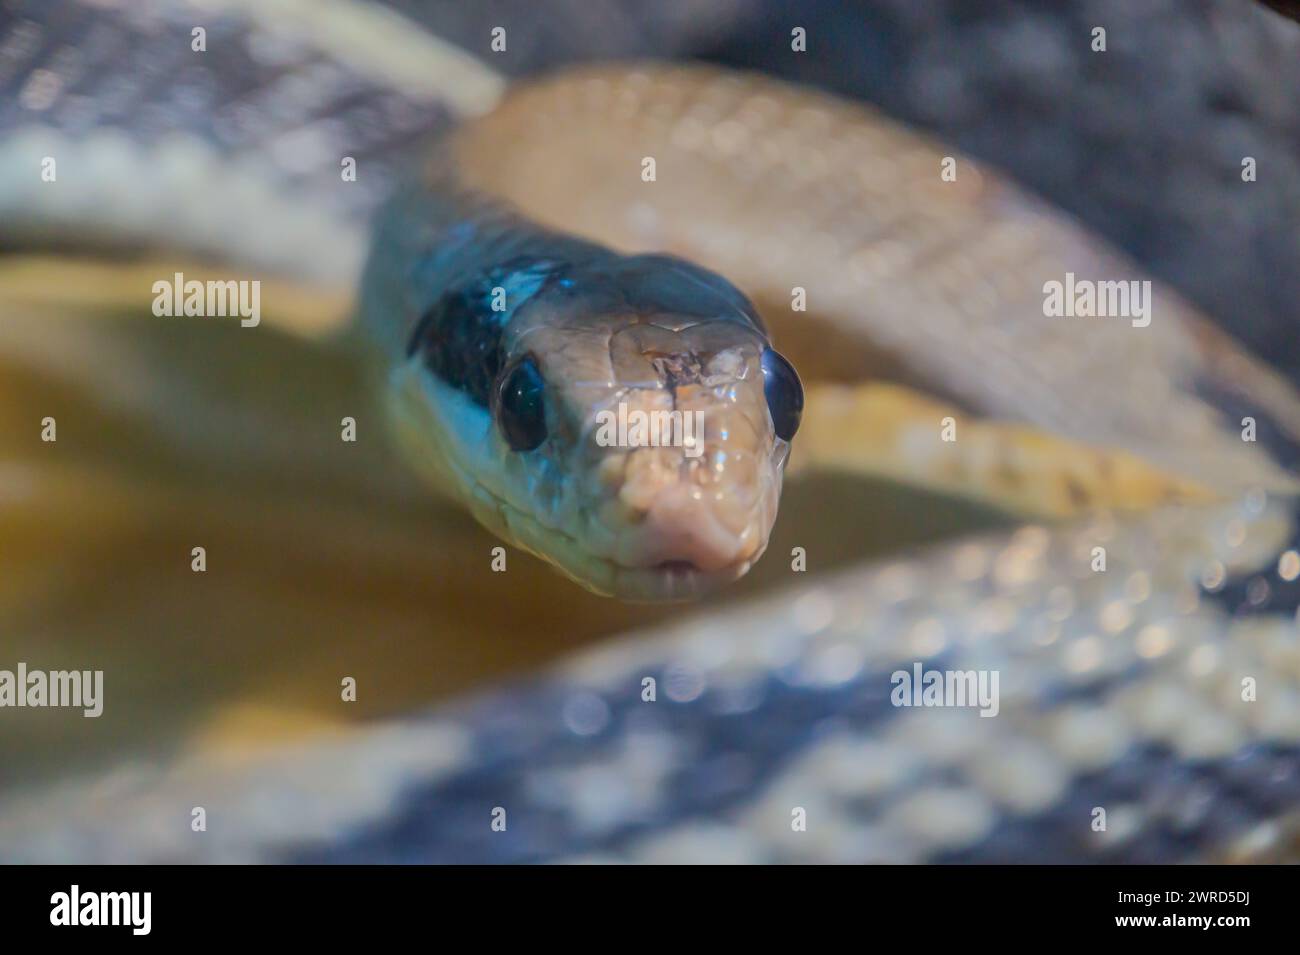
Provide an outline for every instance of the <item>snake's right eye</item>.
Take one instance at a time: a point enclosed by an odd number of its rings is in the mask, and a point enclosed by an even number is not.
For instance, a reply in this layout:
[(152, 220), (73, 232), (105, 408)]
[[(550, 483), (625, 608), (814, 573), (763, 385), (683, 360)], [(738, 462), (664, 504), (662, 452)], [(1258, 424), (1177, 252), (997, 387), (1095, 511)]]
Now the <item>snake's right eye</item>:
[(502, 379), (496, 403), (498, 425), (510, 448), (516, 452), (536, 449), (547, 437), (544, 398), (544, 381), (534, 359), (529, 355), (514, 365)]

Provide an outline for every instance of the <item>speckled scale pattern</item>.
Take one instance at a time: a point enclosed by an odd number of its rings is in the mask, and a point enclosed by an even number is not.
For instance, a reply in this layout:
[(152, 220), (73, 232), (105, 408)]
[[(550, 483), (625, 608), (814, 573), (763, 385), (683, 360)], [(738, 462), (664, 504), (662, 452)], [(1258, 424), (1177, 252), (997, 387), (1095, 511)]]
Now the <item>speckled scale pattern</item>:
[[(77, 0), (3, 0), (0, 17), (9, 27), (0, 40), (0, 207), (6, 242), (169, 248), (224, 258), (235, 263), (347, 286), (359, 269), (369, 214), (390, 192), (419, 146), (450, 125), (457, 105), (429, 89), (393, 81), (305, 30), (295, 30), (218, 5), (198, 11), (183, 0), (146, 0), (100, 5)], [(33, 175), (46, 155), (60, 163), (59, 189), (42, 191)], [(205, 51), (192, 50), (191, 30), (200, 25), (207, 31)], [(356, 178), (342, 179), (343, 157), (356, 160)], [(429, 72), (436, 74), (436, 56), (428, 54)]]
[[(751, 608), (727, 630), (689, 621), (656, 643), (632, 640), (578, 661), (553, 683), (441, 714), (477, 728), (475, 765), (429, 787), (412, 786), (388, 816), (326, 846), (286, 853), (293, 861), (708, 861), (1169, 862), (1292, 858), (1300, 796), (1300, 668), (1292, 614), (1232, 620), (1195, 585), (1149, 580), (1145, 559), (1177, 545), (1206, 515), (1167, 512), (1126, 531), (1098, 526), (1066, 532), (1029, 529), (1007, 539), (962, 543), (919, 559), (858, 571)], [(933, 668), (996, 666), (1003, 676), (1001, 713), (987, 720), (970, 711), (898, 708), (890, 703), (890, 671), (915, 659)], [(1287, 504), (1256, 512), (1249, 506), (1216, 515), (1228, 539), (1202, 556), (1246, 567), (1259, 563), (1287, 531)], [(1108, 571), (1094, 574), (1087, 565), (1090, 544), (1099, 539), (1110, 549)], [(495, 834), (480, 821), (494, 805), (508, 809), (510, 830)], [(1247, 704), (1234, 694), (1242, 673), (1260, 679), (1260, 699)], [(809, 813), (808, 832), (791, 832), (790, 811), (798, 805)], [(660, 696), (653, 704), (640, 698), (644, 676), (656, 678)], [(1090, 827), (1097, 806), (1108, 812), (1105, 832)], [(925, 585), (940, 575), (947, 581), (941, 592)]]
[[(1102, 519), (1055, 530), (1033, 527), (930, 549), (903, 559), (851, 569), (752, 603), (711, 611), (581, 654), (550, 675), (421, 716), (364, 730), (348, 741), (271, 757), (244, 768), (199, 764), (158, 770), (122, 769), (89, 786), (83, 781), (0, 812), (0, 841), (11, 858), (49, 858), (69, 838), (80, 858), (334, 861), (1141, 862), (1296, 860), (1300, 802), (1300, 663), (1293, 606), (1238, 615), (1198, 582), (1216, 565), (1229, 581), (1269, 571), (1293, 532), (1294, 503), (1255, 498), (1211, 511), (1175, 508), (1122, 524)], [(891, 674), (918, 663), (928, 668), (987, 669), (1000, 673), (999, 715), (984, 719), (973, 709), (893, 706)], [(195, 843), (149, 822), (182, 811), (196, 785), (209, 792), (208, 813), (240, 821)], [(1092, 547), (1107, 547), (1107, 570), (1092, 571)], [(290, 829), (269, 808), (280, 804), (295, 806)], [(507, 810), (506, 832), (488, 826), (494, 807)], [(1258, 681), (1255, 700), (1242, 699), (1242, 677)], [(807, 812), (807, 831), (790, 828), (794, 808)], [(656, 679), (656, 701), (641, 698), (646, 677)], [(1105, 831), (1091, 828), (1098, 808), (1106, 810)], [(49, 806), (63, 807), (53, 833)]]
[[(374, 186), (392, 179), (393, 159), (409, 153), (409, 142), (448, 124), (448, 113), (430, 98), (421, 99), (361, 73), (291, 31), (271, 30), (227, 9), (198, 11), (174, 0), (137, 0), (120, 6), (61, 1), (52, 15), (45, 0), (6, 0), (0, 8), (11, 26), (0, 49), (0, 129), (16, 129), (35, 122), (76, 137), (104, 127), (122, 130), (144, 143), (176, 133), (206, 141), (228, 159), (249, 155), (279, 178), (293, 181), (323, 174), (338, 178), (338, 156), (351, 155), (372, 165)], [(367, 185), (358, 178), (359, 189), (334, 191), (339, 201), (351, 205), (366, 195)], [(207, 31), (205, 52), (192, 51), (190, 29), (200, 25)]]

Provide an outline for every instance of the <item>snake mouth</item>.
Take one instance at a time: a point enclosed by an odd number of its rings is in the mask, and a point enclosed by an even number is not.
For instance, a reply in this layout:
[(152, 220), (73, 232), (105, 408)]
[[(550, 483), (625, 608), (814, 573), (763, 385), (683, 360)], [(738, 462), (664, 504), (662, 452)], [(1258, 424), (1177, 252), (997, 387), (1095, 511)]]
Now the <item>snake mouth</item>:
[(685, 602), (700, 598), (744, 576), (761, 555), (766, 545), (765, 539), (745, 557), (738, 557), (730, 563), (706, 570), (691, 560), (675, 557), (651, 563), (633, 564), (594, 554), (576, 537), (538, 521), (534, 515), (512, 506), (483, 487), (483, 498), (492, 499), (492, 508), (471, 505), (471, 510), (482, 524), (547, 563), (584, 588), (600, 595), (637, 603)]
[(682, 575), (700, 570), (693, 561), (685, 560), (664, 560), (655, 565), (653, 569), (663, 573), (671, 575), (675, 574)]
[(758, 555), (716, 569), (703, 570), (690, 561), (677, 559), (663, 561), (647, 567), (628, 567), (616, 565), (613, 584), (614, 594), (621, 599), (633, 602), (676, 602), (696, 599), (735, 581), (747, 573)]

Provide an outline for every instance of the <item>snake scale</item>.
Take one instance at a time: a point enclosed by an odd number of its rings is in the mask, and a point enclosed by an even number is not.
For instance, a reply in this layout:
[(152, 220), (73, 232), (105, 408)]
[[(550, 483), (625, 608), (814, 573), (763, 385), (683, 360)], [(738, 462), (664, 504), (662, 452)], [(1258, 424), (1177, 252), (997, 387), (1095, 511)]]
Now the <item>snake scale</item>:
[[(24, 374), (73, 383), (184, 462), (191, 495), (145, 487), (153, 512), (135, 512), (136, 462), (110, 450), (80, 471), (15, 450), (7, 473), (10, 553), (33, 546), (18, 516), (42, 494), (109, 525), (74, 478), (107, 473), (103, 508), (128, 527), (188, 519), (240, 481), (251, 542), (259, 522), (305, 535), (288, 500), (317, 493), (308, 523), (342, 522), (354, 562), (466, 561), (456, 542), (484, 543), (450, 517), (436, 556), (396, 531), (369, 537), (382, 506), (430, 507), (407, 470), (434, 472), (490, 529), (599, 591), (632, 597), (715, 596), (511, 684), (415, 715), (297, 729), (289, 740), (222, 727), (162, 749), (11, 785), (0, 798), (0, 857), (19, 860), (396, 861), (1158, 861), (1295, 859), (1300, 791), (1300, 663), (1293, 613), (1299, 575), (1289, 465), (1300, 414), (1292, 389), (1159, 285), (1147, 328), (1119, 319), (1044, 317), (1045, 280), (1136, 278), (1135, 268), (1029, 196), (961, 157), (953, 181), (939, 175), (949, 151), (855, 105), (755, 76), (649, 64), (582, 68), (510, 88), (484, 64), (378, 6), (67, 2), (5, 4), (0, 44), (0, 235), (5, 247), (3, 355)], [(198, 402), (179, 373), (221, 364), (204, 356), (173, 368), (131, 362), (125, 339), (53, 322), (98, 297), (139, 310), (152, 256), (181, 253), (266, 279), (265, 308), (288, 331), (377, 361), (403, 454), (348, 463), (284, 428), (264, 430), (235, 394)], [(859, 553), (801, 578), (774, 543), (738, 600), (715, 587), (745, 571), (767, 543), (788, 445), (835, 476), (796, 511), (808, 528), (822, 510), (843, 539), (887, 534), (834, 516), (864, 493), (895, 503), (907, 483), (1044, 519), (868, 561)], [(607, 376), (631, 392), (648, 375), (680, 405), (721, 390), (724, 443), (705, 432), (725, 512), (656, 504), (678, 466), (588, 460), (583, 443), (517, 463), (574, 428)], [(997, 713), (898, 706), (893, 676), (913, 668), (998, 674)], [(448, 566), (450, 601), (437, 609), (487, 644), (493, 635), (486, 564), (474, 571)], [(13, 614), (34, 635), (25, 655), (65, 627), (96, 643), (143, 619), (123, 587), (102, 620)], [(271, 339), (280, 395), (328, 404), (320, 356)], [(481, 365), (482, 298), (498, 287), (514, 302), (491, 341), (500, 365)], [(560, 581), (514, 562), (500, 580), (534, 594), (538, 622)], [(973, 456), (936, 457), (934, 442), (949, 417)], [(35, 172), (47, 155), (59, 158), (59, 187), (43, 191)], [(5, 597), (66, 593), (31, 575)], [(788, 362), (811, 385), (801, 426)], [(531, 404), (540, 377), (548, 406), (542, 436)], [(601, 576), (627, 560), (649, 577)], [(1260, 441), (1241, 440), (1241, 416), (1257, 421)], [(792, 286), (809, 296), (808, 313), (791, 313)], [(591, 503), (615, 469), (615, 500)], [(203, 834), (188, 825), (197, 804), (212, 822)], [(338, 176), (341, 155), (362, 171), (354, 183)], [(258, 628), (246, 613), (219, 625)], [(207, 49), (190, 46), (202, 18)], [(495, 488), (471, 477), (510, 474)]]

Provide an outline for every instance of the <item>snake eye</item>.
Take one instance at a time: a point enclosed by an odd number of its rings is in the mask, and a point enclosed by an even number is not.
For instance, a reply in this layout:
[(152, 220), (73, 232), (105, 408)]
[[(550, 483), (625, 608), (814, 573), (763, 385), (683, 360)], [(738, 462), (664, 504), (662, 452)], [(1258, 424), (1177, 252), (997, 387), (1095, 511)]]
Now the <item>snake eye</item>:
[(761, 358), (765, 395), (776, 435), (786, 441), (791, 440), (799, 427), (804, 403), (803, 389), (797, 373), (791, 364), (772, 348), (764, 348)]
[(500, 430), (513, 451), (524, 451), (536, 449), (547, 437), (544, 401), (544, 381), (533, 358), (529, 356), (519, 361), (503, 378), (497, 394), (497, 414)]

